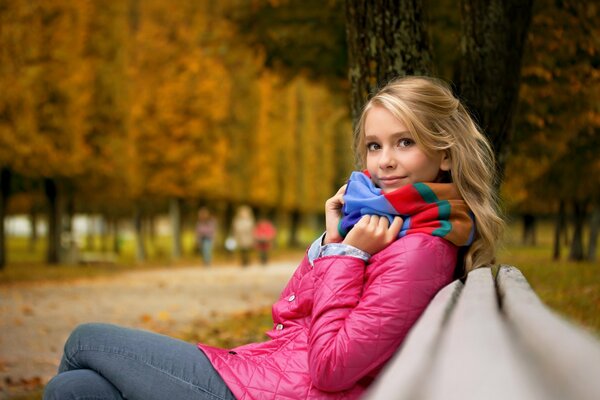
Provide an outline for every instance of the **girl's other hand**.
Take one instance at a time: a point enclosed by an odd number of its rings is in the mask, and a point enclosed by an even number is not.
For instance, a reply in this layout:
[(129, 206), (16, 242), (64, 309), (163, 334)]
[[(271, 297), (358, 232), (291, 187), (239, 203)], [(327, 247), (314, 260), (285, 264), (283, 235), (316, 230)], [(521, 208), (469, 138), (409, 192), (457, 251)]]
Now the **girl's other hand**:
[(343, 241), (344, 244), (350, 245), (364, 251), (369, 254), (373, 255), (382, 250), (390, 244), (397, 238), (403, 223), (403, 219), (397, 215), (390, 226), (387, 217), (374, 215), (364, 215), (354, 226)]
[(326, 201), (325, 206), (326, 230), (326, 234), (322, 244), (338, 243), (342, 241), (343, 239), (339, 233), (338, 229), (338, 225), (342, 215), (342, 209), (344, 202), (343, 198), (347, 185), (346, 183), (337, 191), (335, 195)]

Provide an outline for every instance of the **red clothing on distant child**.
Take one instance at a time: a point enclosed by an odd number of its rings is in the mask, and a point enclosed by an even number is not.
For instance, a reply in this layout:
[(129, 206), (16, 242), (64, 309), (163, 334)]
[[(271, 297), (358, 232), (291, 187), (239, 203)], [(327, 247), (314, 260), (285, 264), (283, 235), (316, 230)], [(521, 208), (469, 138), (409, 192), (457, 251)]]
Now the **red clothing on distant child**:
[(269, 249), (273, 240), (276, 235), (276, 230), (272, 223), (266, 220), (259, 221), (254, 230), (254, 238), (259, 249)]

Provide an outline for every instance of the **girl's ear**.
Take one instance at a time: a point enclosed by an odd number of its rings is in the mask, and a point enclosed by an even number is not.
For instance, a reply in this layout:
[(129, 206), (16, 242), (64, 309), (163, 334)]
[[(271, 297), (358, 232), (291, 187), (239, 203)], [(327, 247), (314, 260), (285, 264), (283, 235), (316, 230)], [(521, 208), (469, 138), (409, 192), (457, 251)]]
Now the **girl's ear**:
[(440, 165), (440, 170), (445, 171), (450, 171), (451, 169), (451, 161), (450, 154), (448, 150), (444, 150), (442, 153), (442, 157)]

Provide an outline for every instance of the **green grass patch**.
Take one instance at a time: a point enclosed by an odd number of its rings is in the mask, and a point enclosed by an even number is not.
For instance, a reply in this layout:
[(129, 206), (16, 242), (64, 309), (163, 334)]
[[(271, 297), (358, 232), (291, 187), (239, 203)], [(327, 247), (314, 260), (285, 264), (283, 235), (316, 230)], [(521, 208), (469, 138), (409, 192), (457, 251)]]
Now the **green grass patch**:
[(538, 230), (538, 238), (536, 246), (524, 246), (520, 244), (520, 233), (518, 225), (511, 225), (507, 233), (506, 245), (499, 255), (499, 262), (516, 266), (521, 270), (538, 296), (546, 305), (573, 322), (587, 328), (594, 334), (600, 337), (600, 262), (579, 262), (567, 261), (568, 249), (564, 243), (561, 249), (562, 260), (552, 260), (552, 226), (548, 223), (542, 223)]

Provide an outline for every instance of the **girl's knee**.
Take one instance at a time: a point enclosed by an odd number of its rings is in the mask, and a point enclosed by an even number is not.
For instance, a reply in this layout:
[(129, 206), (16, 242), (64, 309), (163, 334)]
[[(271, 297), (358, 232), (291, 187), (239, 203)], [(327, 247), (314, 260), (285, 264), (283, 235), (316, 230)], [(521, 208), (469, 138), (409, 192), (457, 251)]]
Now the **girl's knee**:
[(78, 368), (79, 366), (77, 362), (76, 356), (79, 351), (89, 349), (99, 344), (103, 336), (104, 338), (111, 329), (111, 325), (98, 323), (86, 323), (78, 326), (72, 331), (64, 346), (64, 351), (63, 360), (59, 369), (61, 371)]
[(60, 378), (61, 374), (59, 374), (51, 379), (45, 386), (43, 396), (43, 400), (50, 400), (67, 399), (67, 397), (62, 395), (61, 390), (64, 386), (61, 383), (62, 378)]
[(67, 340), (65, 344), (65, 353), (70, 354), (74, 350), (81, 347), (82, 342), (84, 342), (88, 340), (96, 335), (99, 329), (98, 324), (92, 323), (86, 323), (78, 326), (72, 331)]
[(98, 338), (105, 337), (107, 333), (114, 329), (112, 325), (100, 323), (85, 323), (77, 326), (71, 333), (67, 341), (67, 345), (72, 344), (76, 344), (79, 346), (87, 342), (92, 342), (90, 343), (98, 342)]
[(71, 400), (88, 398), (109, 399), (113, 399), (120, 400), (122, 397), (117, 389), (103, 377), (93, 371), (84, 369), (82, 370), (76, 370), (60, 373), (49, 381), (44, 390), (43, 400)]

